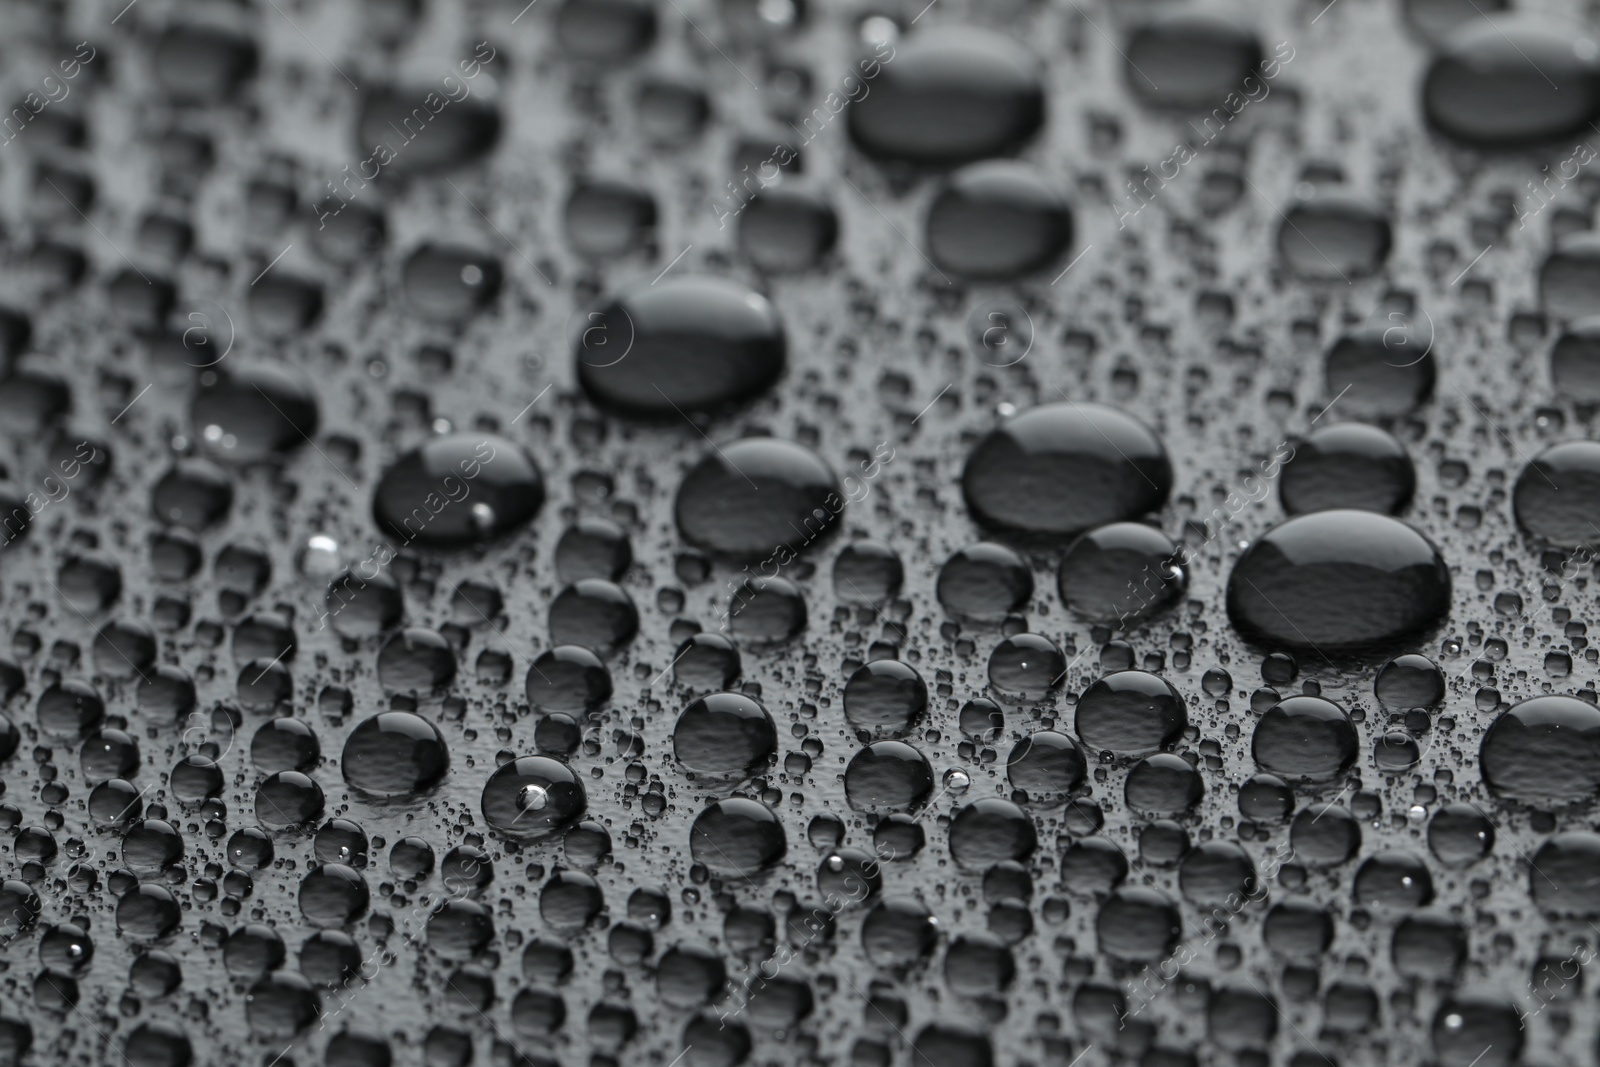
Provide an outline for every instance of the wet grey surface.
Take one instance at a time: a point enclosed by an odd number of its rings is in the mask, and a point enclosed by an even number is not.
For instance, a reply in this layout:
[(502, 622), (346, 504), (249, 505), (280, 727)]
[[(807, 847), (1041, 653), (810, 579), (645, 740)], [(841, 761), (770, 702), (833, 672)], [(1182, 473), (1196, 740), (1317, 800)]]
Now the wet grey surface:
[[(1567, 275), (1539, 274), (1558, 237), (1591, 229), (1597, 187), (1569, 130), (1537, 148), (1474, 147), (1429, 129), (1421, 96), (1433, 18), (1482, 18), (1472, 4), (1341, 1), (1238, 12), (1276, 69), (1218, 135), (1163, 96), (1234, 92), (1235, 46), (1213, 65), (1136, 38), (1155, 4), (813, 5), (797, 26), (786, 3), (592, 5), (541, 3), (120, 4), (6, 4), (4, 91), (52, 98), (0, 145), (0, 302), (31, 320), (31, 342), (0, 363), (0, 456), (33, 521), (0, 555), (0, 608), (25, 685), (4, 707), (22, 736), (2, 770), (11, 841), (7, 891), (5, 1035), (27, 1063), (225, 1063), (448, 1063), (453, 1032), (484, 1062), (756, 1063), (1579, 1063), (1595, 1058), (1593, 994), (1575, 978), (1595, 952), (1587, 838), (1596, 775), (1581, 722), (1489, 790), (1478, 757), (1486, 728), (1508, 707), (1544, 693), (1596, 698), (1584, 625), (1593, 600), (1581, 479), (1549, 498), (1577, 511), (1546, 531), (1566, 556), (1518, 529), (1511, 495), (1534, 454), (1592, 433), (1593, 397), (1551, 379), (1549, 351), (1568, 321), (1596, 311), (1580, 240)], [(1437, 547), (1449, 573), (1448, 605), (1379, 648), (1240, 637), (1226, 606), (1233, 563), (1279, 523), (1282, 457), (1308, 433), (1351, 420), (1387, 427), (1415, 464), (1415, 493), (1397, 516)], [(1015, 152), (1071, 210), (1070, 237), (1019, 279), (971, 282), (924, 231), (944, 177), (865, 154), (829, 93), (873, 99), (920, 36), (984, 26), (1038, 59), (1046, 111)], [(1160, 610), (1092, 623), (1064, 608), (1055, 573), (1070, 530), (1026, 538), (979, 527), (962, 488), (967, 456), (1005, 418), (1045, 403), (1121, 408), (1153, 429), (1171, 462), (1171, 492), (1149, 518), (1188, 551), (1182, 597)], [(613, 297), (703, 274), (764, 293), (784, 325), (786, 366), (714, 412), (618, 412), (577, 367), (608, 363), (648, 399), (631, 317), (591, 316)], [(698, 556), (674, 501), (690, 467), (758, 433), (810, 448), (840, 477), (838, 519), (741, 560)], [(446, 433), (524, 448), (542, 475), (543, 507), (483, 545), (404, 544), (373, 515), (379, 479), (406, 452)], [(556, 546), (575, 522), (617, 524), (632, 548), (618, 583), (637, 608), (637, 632), (604, 658), (614, 690), (593, 713), (530, 709), (523, 682), (562, 629), (598, 644), (615, 619), (550, 614), (572, 577)], [(139, 751), (127, 780), (183, 840), (181, 859), (90, 820), (84, 741), (44, 731), (38, 698), (60, 678), (88, 679)], [(766, 708), (776, 735), (756, 777), (689, 770), (677, 716), (708, 688), (671, 664), (697, 627), (740, 645), (740, 690)], [(1080, 753), (1084, 780), (1071, 783), (1078, 696), (1125, 667), (1159, 674), (1184, 698), (1189, 724), (1168, 747)], [(733, 178), (760, 171), (781, 141), (804, 160), (776, 189), (813, 193), (837, 212), (837, 247), (806, 270), (769, 273), (795, 253), (779, 231), (740, 242)], [(1346, 767), (1308, 756), (1289, 811), (1240, 788), (1267, 766), (1256, 723), (1293, 694), (1337, 702), (1357, 736)], [(340, 759), (356, 724), (394, 708), (433, 722), (449, 752), (435, 787), (378, 800), (348, 783)], [(232, 496), (220, 520), (197, 533), (201, 571), (175, 581), (152, 550), (158, 485), (178, 458), (211, 456)], [(315, 732), (324, 810), (303, 829), (277, 830), (252, 740), (276, 713)], [(945, 560), (986, 536), (1014, 547), (1034, 573), (1025, 605), (957, 620), (937, 592)], [(567, 732), (590, 823), (571, 834), (545, 778), (528, 819), (491, 827), (484, 783)], [(327, 583), (345, 567), (394, 580), (414, 639), (385, 685), (364, 608), (330, 609)], [(892, 735), (928, 761), (898, 823), (845, 794), (846, 769), (868, 741)], [(296, 367), (317, 419), (197, 410), (213, 375)], [(332, 215), (316, 204), (375, 154), (369, 141), (477, 59), (469, 90)], [(197, 689), (193, 713), (141, 705), (136, 648), (95, 643), (113, 622), (142, 622)], [(927, 683), (927, 711), (900, 729), (892, 706), (847, 721), (843, 689), (865, 662), (906, 663)], [(172, 53), (168, 26), (225, 26), (260, 52), (235, 92)], [(1068, 666), (1028, 699), (991, 687), (991, 651), (1027, 632), (1048, 637)], [(1377, 703), (1377, 668), (1404, 651), (1431, 657), (1448, 682), (1426, 713)], [(370, 839), (356, 888), (326, 890), (312, 831), (334, 817), (355, 821)], [(301, 947), (323, 925), (352, 937), (364, 977), (310, 997)], [(905, 570), (893, 597), (834, 580), (834, 558), (859, 538), (891, 545)], [(662, 132), (638, 94), (660, 77), (703, 88), (711, 115), (700, 133)], [(793, 583), (807, 609), (798, 637), (764, 644), (783, 612), (729, 606), (750, 573)], [(1332, 573), (1301, 592), (1360, 630), (1400, 610)], [(154, 855), (135, 876), (181, 906), (178, 928), (149, 944), (119, 871)], [(659, 32), (635, 57), (582, 55), (621, 12), (650, 9)], [(642, 190), (656, 217), (606, 199), (568, 225), (564, 208), (580, 176)], [(244, 893), (226, 844), (260, 821), (276, 854)], [(262, 980), (238, 933), (253, 922), (275, 928), (286, 957)], [(216, 798), (193, 803), (174, 766), (197, 753), (221, 770)], [(690, 830), (713, 802), (770, 820), (762, 833)], [(955, 236), (993, 257), (1037, 232), (958, 223)], [(530, 967), (524, 953), (543, 938), (571, 946), (570, 976)], [(382, 246), (329, 245), (329, 233), (381, 211)], [(217, 559), (230, 546), (258, 551), (271, 565), (260, 589)], [(159, 951), (177, 961), (183, 983), (164, 996), (135, 965)], [(433, 872), (409, 878), (390, 855), (409, 836), (432, 846)], [(1142, 208), (1126, 185), (1176, 158), (1192, 154)], [(755, 487), (738, 508), (690, 516), (715, 533), (771, 500)], [(81, 251), (85, 277), (63, 286), (41, 240)], [(1324, 351), (1365, 328), (1367, 356), (1325, 370)], [(70, 922), (93, 939), (88, 964), (45, 933)], [(1041, 647), (1029, 646), (1001, 679), (1034, 686)], [(57, 471), (102, 449), (112, 460), (105, 480)], [(1549, 4), (1530, 18), (1583, 27), (1587, 9)], [(1448, 848), (1482, 826), (1495, 830), (1482, 858)], [(504, 606), (455, 600), (475, 580), (497, 586)], [(1594, 86), (1534, 48), (1572, 97)], [(293, 625), (292, 655), (274, 631), (241, 624), (271, 614)], [(870, 15), (899, 20), (893, 45), (876, 46)], [(461, 250), (422, 271), (411, 257), (427, 245)], [(1544, 91), (1526, 71), (1496, 99)], [(456, 675), (434, 689), (440, 655), (453, 644)], [(639, 889), (671, 900), (665, 922)], [(863, 57), (894, 54), (863, 81)]]

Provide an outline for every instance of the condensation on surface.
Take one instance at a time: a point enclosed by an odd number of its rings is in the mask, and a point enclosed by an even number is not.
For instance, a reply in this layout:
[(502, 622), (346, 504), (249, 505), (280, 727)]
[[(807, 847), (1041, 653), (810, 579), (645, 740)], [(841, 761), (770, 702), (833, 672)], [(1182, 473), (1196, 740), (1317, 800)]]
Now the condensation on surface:
[[(1600, 473), (1593, 434), (1599, 54), (1577, 4), (1501, 16), (1499, 3), (1347, 0), (1206, 12), (1151, 4), (672, 2), (18, 3), (6, 8), (0, 136), (0, 619), (4, 975), (0, 1057), (35, 1063), (808, 1063), (1592, 1063), (1599, 1038), (1579, 975), (1594, 953), (1595, 652), (1585, 640)], [(1165, 538), (1091, 531), (1145, 521)]]

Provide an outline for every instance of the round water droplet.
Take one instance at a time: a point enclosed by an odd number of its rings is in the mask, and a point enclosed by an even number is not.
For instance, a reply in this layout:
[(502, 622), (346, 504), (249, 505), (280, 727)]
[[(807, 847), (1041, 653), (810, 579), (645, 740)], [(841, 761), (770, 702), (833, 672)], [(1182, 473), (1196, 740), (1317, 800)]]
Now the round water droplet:
[(1023, 791), (1029, 803), (1048, 805), (1064, 803), (1068, 795), (1082, 783), (1087, 767), (1084, 754), (1070, 737), (1053, 731), (1037, 731), (1020, 740), (1012, 749), (1007, 758), (1007, 777), (1013, 789)]
[(1069, 666), (1068, 658), (1055, 643), (1043, 635), (1024, 632), (1004, 638), (991, 652), (988, 665), (989, 684), (996, 692), (1024, 700), (1042, 700), (1064, 682)]
[(818, 265), (835, 247), (839, 231), (838, 217), (831, 202), (822, 194), (785, 186), (764, 190), (750, 200), (739, 213), (738, 242), (746, 257), (759, 269), (773, 273), (804, 271)]
[[(363, 95), (357, 125), (356, 151), (362, 153), (362, 163), (350, 171), (363, 170), (369, 164), (382, 165), (384, 174), (397, 177), (439, 173), (476, 163), (495, 147), (503, 125), (498, 107), (479, 93), (449, 98), (438, 110), (422, 105), (425, 98), (441, 99), (434, 85), (371, 86)], [(380, 144), (387, 151), (378, 153)]]
[(420, 795), (439, 783), (448, 770), (449, 758), (443, 737), (431, 722), (411, 712), (394, 711), (379, 713), (364, 720), (352, 730), (341, 755), (341, 769), (346, 781), (353, 787), (375, 797), (411, 797)]
[[(580, 819), (586, 809), (586, 793), (580, 780), (561, 762), (542, 756), (525, 756), (503, 764), (490, 776), (483, 790), (481, 804), (485, 819), (493, 830), (515, 839), (536, 839), (563, 832)], [(537, 807), (530, 805), (541, 793), (545, 802)]]
[(750, 437), (710, 452), (688, 472), (679, 488), (675, 504), (676, 523), (685, 538), (700, 548), (729, 556), (767, 558), (786, 561), (830, 531), (844, 506), (835, 474), (819, 456), (800, 445), (770, 437)]
[(1185, 701), (1176, 688), (1158, 675), (1131, 670), (1112, 673), (1091, 685), (1079, 699), (1075, 714), (1075, 731), (1090, 750), (1125, 757), (1145, 756), (1175, 744), (1188, 724)]
[(578, 318), (574, 350), (579, 384), (598, 405), (635, 417), (681, 420), (691, 413), (710, 411), (745, 401), (772, 387), (782, 373), (786, 358), (786, 336), (777, 312), (766, 298), (739, 283), (717, 278), (678, 274), (626, 291), (604, 307)]
[(1315, 194), (1312, 198), (1298, 201), (1287, 210), (1278, 232), (1277, 245), (1280, 256), (1291, 271), (1306, 278), (1345, 281), (1371, 274), (1381, 269), (1388, 257), (1393, 241), (1392, 228), (1382, 208), (1369, 202), (1340, 194)]
[(1429, 123), (1450, 137), (1473, 144), (1500, 147), (1554, 140), (1587, 132), (1588, 122), (1600, 113), (1600, 65), (1592, 39), (1575, 28), (1570, 30), (1533, 15), (1495, 15), (1470, 20), (1450, 35), (1428, 69), (1422, 87), (1422, 106)]
[(863, 812), (882, 813), (911, 810), (928, 800), (933, 788), (933, 772), (927, 760), (917, 749), (901, 741), (886, 740), (877, 742), (857, 752), (846, 768), (844, 779), (846, 795), (851, 807)]
[(1127, 626), (1170, 605), (1186, 590), (1187, 574), (1180, 562), (1181, 550), (1160, 530), (1142, 523), (1120, 522), (1099, 527), (1082, 535), (1064, 550), (1058, 572), (1058, 590), (1064, 603), (1073, 613), (1091, 621)]
[(1236, 561), (1229, 579), (1227, 601), (1230, 619), (1245, 637), (1268, 644), (1321, 655), (1369, 650), (1421, 633), (1445, 617), (1450, 604), (1451, 584), (1448, 568), (1434, 545), (1406, 523), (1362, 510), (1329, 510), (1293, 518), (1265, 533)]
[(1355, 727), (1344, 710), (1333, 702), (1314, 696), (1295, 696), (1277, 703), (1258, 720), (1252, 737), (1252, 752), (1256, 762), (1262, 769), (1281, 776), (1290, 781), (1323, 782), (1332, 780), (1351, 768), (1357, 753), (1358, 739)]
[(849, 136), (862, 151), (875, 158), (928, 166), (949, 166), (1007, 154), (1032, 138), (1045, 121), (1045, 95), (1038, 61), (1014, 40), (973, 26), (924, 29), (895, 49), (893, 61), (881, 63), (870, 91), (848, 108)]
[(1119, 959), (1152, 962), (1164, 959), (1176, 946), (1182, 934), (1181, 914), (1175, 902), (1158, 890), (1142, 886), (1120, 888), (1101, 905), (1095, 920), (1096, 937), (1101, 951)]
[(777, 749), (776, 727), (766, 709), (753, 699), (738, 693), (724, 692), (707, 695), (692, 702), (681, 713), (674, 727), (672, 738), (675, 756), (689, 770), (705, 775), (741, 780), (757, 773), (775, 757)]
[(1008, 160), (972, 164), (949, 177), (928, 210), (925, 244), (930, 258), (941, 269), (966, 278), (996, 280), (1017, 278), (1049, 266), (1070, 246), (1074, 221), (1063, 197), (1035, 168)]
[(786, 853), (786, 834), (775, 812), (759, 801), (736, 797), (719, 801), (702, 810), (695, 819), (689, 835), (690, 850), (694, 860), (715, 872), (748, 878), (776, 864)]
[(1546, 695), (1523, 701), (1497, 718), (1483, 736), (1478, 761), (1485, 781), (1497, 796), (1542, 807), (1588, 802), (1600, 788), (1600, 707), (1572, 696)]
[(424, 244), (415, 250), (405, 263), (402, 273), (406, 309), (426, 319), (449, 323), (467, 320), (490, 306), (499, 294), (503, 280), (503, 271), (497, 259), (476, 249), (452, 245)]
[(657, 222), (657, 211), (654, 199), (648, 191), (619, 180), (582, 180), (573, 188), (564, 206), (563, 219), (568, 244), (581, 255), (592, 257), (618, 256), (636, 249), (649, 237)]
[(1570, 441), (1552, 446), (1535, 456), (1519, 475), (1513, 490), (1512, 505), (1518, 522), (1524, 530), (1556, 546), (1570, 548), (1600, 543), (1600, 445), (1589, 441)]
[(1203, 111), (1216, 108), (1236, 109), (1225, 98), (1243, 101), (1253, 82), (1246, 81), (1262, 63), (1263, 52), (1255, 33), (1247, 27), (1209, 12), (1180, 11), (1166, 14), (1136, 28), (1125, 46), (1126, 80), (1129, 88), (1146, 103), (1157, 107)]
[(1415, 469), (1403, 445), (1386, 431), (1356, 422), (1325, 426), (1296, 444), (1293, 457), (1282, 467), (1279, 484), (1280, 498), (1285, 511), (1292, 515), (1336, 508), (1357, 508), (1389, 514), (1399, 513), (1410, 501), (1416, 485)]
[(951, 820), (949, 827), (949, 847), (952, 858), (964, 868), (983, 869), (999, 862), (1027, 860), (1037, 845), (1037, 836), (1031, 819), (1020, 807), (1006, 800), (991, 797), (976, 800), (962, 807)]
[(1121, 411), (1101, 405), (1068, 401), (1033, 408), (1013, 417), (988, 434), (970, 454), (963, 472), (963, 492), (973, 515), (985, 523), (1030, 533), (1068, 534), (1113, 522), (1137, 518), (1163, 505), (1172, 487), (1172, 468), (1162, 443), (1148, 427)]
[[(521, 446), (495, 434), (459, 433), (436, 437), (399, 458), (384, 473), (374, 494), (373, 512), (381, 528), (403, 545), (414, 543), (433, 548), (455, 548), (475, 546), (507, 534), (529, 521), (541, 507), (545, 494), (542, 476), (535, 462)], [(478, 504), (487, 505), (487, 510), (475, 510)]]
[(909, 733), (927, 711), (929, 688), (914, 668), (898, 660), (884, 659), (865, 664), (854, 672), (844, 688), (843, 699), (845, 718), (853, 730), (875, 737), (901, 737)]

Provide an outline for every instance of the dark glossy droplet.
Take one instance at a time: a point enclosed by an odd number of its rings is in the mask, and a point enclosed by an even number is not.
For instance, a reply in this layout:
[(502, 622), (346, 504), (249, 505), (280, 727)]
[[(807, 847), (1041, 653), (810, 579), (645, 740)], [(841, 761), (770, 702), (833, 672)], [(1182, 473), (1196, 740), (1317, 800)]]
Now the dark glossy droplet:
[(1032, 853), (1037, 843), (1037, 835), (1032, 821), (1024, 811), (1009, 801), (991, 797), (977, 800), (961, 808), (949, 824), (949, 846), (952, 858), (964, 868), (982, 869), (1003, 861), (1025, 861)]
[(1497, 796), (1542, 807), (1589, 801), (1600, 788), (1600, 708), (1586, 701), (1566, 695), (1544, 695), (1521, 702), (1497, 718), (1485, 733), (1479, 750), (1479, 763), (1484, 780)]
[(1049, 266), (1071, 245), (1074, 221), (1063, 196), (1033, 167), (1009, 161), (994, 161), (969, 165), (949, 177), (928, 210), (925, 244), (930, 258), (940, 269), (969, 279), (1002, 280), (1018, 278)]
[(784, 370), (787, 348), (784, 327), (770, 301), (750, 288), (727, 279), (690, 275), (671, 275), (654, 284), (632, 288), (578, 322), (574, 353), (579, 383), (598, 405), (635, 417), (679, 420), (691, 413), (715, 410), (750, 399), (772, 387)]
[(1513, 490), (1512, 506), (1519, 525), (1528, 532), (1554, 545), (1569, 548), (1600, 543), (1600, 534), (1595, 525), (1600, 518), (1600, 449), (1600, 443), (1588, 441), (1569, 441), (1552, 446), (1535, 456), (1519, 475)]
[(1013, 789), (1023, 791), (1029, 803), (1047, 805), (1065, 802), (1068, 795), (1082, 783), (1087, 769), (1085, 755), (1068, 735), (1041, 729), (1017, 741), (1007, 757), (1006, 770), (1008, 780)]
[(1330, 397), (1338, 396), (1340, 413), (1360, 418), (1389, 418), (1409, 414), (1432, 398), (1436, 376), (1436, 364), (1426, 344), (1408, 332), (1403, 336), (1374, 328), (1343, 336), (1327, 351), (1324, 361), (1324, 378)]
[(1488, 147), (1505, 147), (1554, 140), (1587, 132), (1589, 121), (1600, 114), (1600, 51), (1589, 36), (1534, 17), (1495, 15), (1470, 21), (1450, 35), (1428, 69), (1422, 87), (1422, 108), (1430, 124), (1456, 140)]
[(1324, 782), (1334, 779), (1349, 769), (1356, 757), (1358, 742), (1356, 730), (1347, 713), (1336, 704), (1320, 697), (1295, 696), (1277, 703), (1257, 721), (1252, 738), (1252, 752), (1257, 765), (1292, 782)]
[(1125, 47), (1127, 85), (1142, 101), (1156, 107), (1207, 111), (1225, 107), (1230, 116), (1244, 109), (1246, 96), (1255, 101), (1261, 79), (1255, 70), (1262, 62), (1264, 52), (1254, 32), (1248, 27), (1209, 12), (1178, 11), (1152, 20), (1134, 30)]
[(646, 0), (565, 0), (556, 15), (555, 33), (564, 53), (578, 59), (599, 62), (618, 62), (632, 59), (650, 47), (657, 34), (656, 8)]
[(457, 668), (454, 651), (449, 643), (439, 632), (421, 627), (410, 627), (392, 635), (380, 650), (377, 663), (379, 682), (390, 692), (431, 695), (447, 687), (455, 677)]
[(503, 124), (498, 106), (472, 91), (474, 83), (456, 78), (453, 74), (442, 84), (370, 87), (362, 96), (355, 149), (362, 154), (361, 163), (348, 169), (343, 188), (353, 194), (365, 189), (368, 167), (376, 174), (398, 177), (434, 174), (465, 167), (483, 159), (497, 144)]
[(1495, 836), (1495, 826), (1482, 811), (1468, 803), (1453, 803), (1440, 808), (1429, 822), (1428, 841), (1430, 849), (1440, 862), (1454, 866), (1465, 866), (1485, 857), (1493, 847)]
[(558, 645), (573, 645), (588, 648), (604, 658), (613, 655), (633, 640), (639, 629), (639, 615), (633, 601), (621, 587), (600, 579), (583, 579), (563, 589), (551, 603), (548, 615), (550, 639)]
[(822, 194), (784, 186), (762, 191), (748, 202), (738, 213), (738, 237), (740, 250), (758, 269), (771, 273), (799, 272), (815, 267), (833, 250), (839, 235), (839, 221), (832, 203)]
[(885, 740), (876, 742), (858, 751), (852, 758), (844, 774), (845, 793), (852, 808), (863, 812), (883, 813), (912, 810), (927, 800), (933, 789), (933, 771), (927, 760), (917, 749), (901, 741)]
[(1550, 351), (1550, 378), (1555, 394), (1583, 404), (1600, 403), (1600, 317), (1590, 316), (1573, 323), (1559, 335)]
[(992, 542), (981, 542), (966, 547), (952, 555), (941, 567), (936, 586), (936, 594), (942, 606), (955, 618), (966, 621), (994, 623), (1025, 609), (1034, 591), (1032, 571), (1025, 560), (1011, 548)]
[(206, 372), (191, 407), (191, 420), (199, 442), (216, 458), (241, 462), (261, 460), (290, 451), (315, 436), (319, 425), (318, 404), (310, 383), (302, 371), (287, 365), (263, 361), (251, 364), (236, 362)]
[(290, 829), (300, 827), (315, 820), (322, 814), (324, 806), (324, 794), (317, 782), (301, 772), (285, 771), (272, 774), (257, 786), (255, 798), (255, 813), (259, 822), (272, 829)]
[(562, 645), (543, 652), (531, 664), (525, 680), (525, 692), (530, 704), (537, 709), (548, 712), (588, 712), (601, 707), (612, 695), (612, 679), (603, 661), (593, 650), (576, 645)]
[(863, 61), (862, 71), (875, 73), (872, 90), (848, 108), (849, 134), (858, 148), (874, 158), (925, 166), (952, 166), (1008, 153), (1030, 140), (1045, 122), (1045, 95), (1038, 61), (1014, 40), (973, 26), (926, 29), (893, 50)]
[(1018, 699), (1039, 700), (1046, 698), (1065, 681), (1069, 665), (1068, 657), (1052, 640), (1040, 634), (1025, 632), (1005, 637), (992, 650), (988, 664), (988, 675), (991, 688), (996, 692)]
[(1176, 947), (1182, 932), (1181, 915), (1176, 903), (1159, 890), (1142, 886), (1121, 888), (1101, 905), (1095, 920), (1097, 942), (1101, 951), (1119, 959), (1152, 962), (1163, 959)]
[(708, 551), (736, 557), (770, 558), (779, 565), (833, 528), (844, 505), (836, 475), (819, 456), (798, 444), (770, 437), (749, 437), (712, 451), (698, 462), (685, 477), (677, 493), (674, 510), (679, 530), (689, 542)]
[(228, 101), (257, 71), (258, 54), (256, 44), (245, 36), (218, 26), (177, 23), (166, 28), (155, 45), (153, 59), (156, 78), (169, 94), (181, 100), (210, 105)]
[(625, 182), (605, 179), (592, 179), (579, 182), (571, 191), (562, 211), (567, 243), (580, 255), (599, 258), (622, 255), (639, 248), (648, 238), (656, 225), (657, 213), (655, 202), (649, 191)]
[(341, 767), (345, 780), (353, 787), (374, 797), (415, 797), (437, 785), (448, 771), (449, 762), (448, 751), (439, 730), (428, 720), (410, 712), (390, 711), (369, 717), (356, 726), (345, 743), (341, 757)]
[(483, 544), (521, 527), (537, 513), (544, 500), (543, 477), (530, 455), (516, 443), (492, 434), (458, 433), (437, 437), (404, 455), (386, 470), (374, 494), (374, 514), (381, 527), (402, 545), (416, 543), (425, 547), (458, 548)]
[(1387, 516), (1356, 510), (1328, 510), (1291, 519), (1266, 532), (1235, 563), (1228, 582), (1227, 605), (1231, 621), (1246, 638), (1270, 645), (1324, 655), (1373, 649), (1421, 633), (1445, 617), (1450, 606), (1451, 582), (1448, 568), (1435, 545), (1411, 527)]
[(227, 515), (233, 500), (233, 486), (227, 475), (217, 466), (206, 460), (195, 458), (181, 459), (160, 478), (152, 489), (152, 509), (157, 521), (194, 530), (203, 530), (219, 522)]
[(777, 815), (765, 805), (755, 800), (737, 797), (715, 802), (697, 815), (689, 835), (690, 852), (695, 861), (716, 872), (745, 877), (750, 877), (776, 864), (786, 853), (786, 835)]
[(1160, 529), (1141, 523), (1116, 522), (1090, 530), (1069, 545), (1062, 556), (1058, 572), (1058, 590), (1065, 605), (1078, 616), (1093, 621), (1124, 626), (1171, 605), (1187, 588), (1187, 574), (1180, 562), (1182, 552)]
[(426, 319), (444, 322), (458, 322), (468, 319), (489, 307), (499, 294), (503, 281), (503, 271), (499, 260), (486, 252), (464, 246), (428, 243), (417, 248), (406, 261), (402, 271), (402, 284), (406, 297), (404, 308)]
[(1282, 467), (1279, 484), (1280, 498), (1285, 511), (1292, 515), (1335, 508), (1356, 508), (1397, 515), (1410, 501), (1416, 485), (1415, 468), (1401, 442), (1379, 428), (1352, 422), (1323, 427), (1296, 445), (1293, 458)]
[(1540, 267), (1538, 278), (1540, 300), (1546, 312), (1557, 321), (1578, 321), (1600, 314), (1600, 300), (1596, 294), (1596, 287), (1600, 282), (1600, 235), (1591, 232), (1581, 231), (1560, 236)]
[(1124, 797), (1130, 809), (1151, 817), (1175, 817), (1187, 814), (1198, 805), (1205, 792), (1204, 781), (1195, 766), (1182, 757), (1172, 753), (1158, 753), (1142, 760), (1130, 768), (1124, 787)]
[(1122, 411), (1096, 404), (1069, 401), (1036, 407), (1010, 418), (984, 438), (970, 454), (963, 472), (963, 490), (968, 506), (981, 522), (1030, 533), (1069, 534), (1112, 522), (1134, 519), (1162, 506), (1171, 490), (1173, 472), (1163, 444), (1147, 426)]
[(563, 832), (581, 818), (586, 809), (586, 794), (582, 782), (562, 763), (544, 756), (524, 756), (503, 764), (490, 776), (483, 789), (481, 806), (486, 821), (493, 830), (515, 839), (537, 839)]
[(743, 779), (756, 773), (770, 762), (776, 754), (777, 734), (772, 718), (761, 704), (740, 693), (720, 692), (697, 699), (684, 708), (674, 727), (672, 737), (675, 757), (690, 771), (715, 777)]
[(878, 738), (904, 737), (920, 720), (928, 707), (928, 687), (914, 668), (898, 660), (884, 659), (865, 664), (855, 671), (844, 687), (843, 698), (845, 719), (854, 731)]
[(1144, 756), (1175, 744), (1189, 723), (1185, 701), (1176, 688), (1158, 675), (1131, 670), (1112, 673), (1095, 682), (1080, 696), (1075, 713), (1075, 731), (1090, 750), (1125, 757)]
[(1408, 852), (1389, 851), (1378, 853), (1366, 859), (1357, 870), (1352, 887), (1356, 905), (1387, 911), (1402, 911), (1424, 906), (1433, 899), (1433, 885), (1431, 876), (1422, 860)]
[(1348, 282), (1381, 270), (1388, 257), (1393, 243), (1392, 227), (1382, 208), (1371, 202), (1340, 194), (1318, 194), (1309, 199), (1298, 201), (1286, 211), (1277, 236), (1277, 248), (1286, 266), (1297, 275), (1308, 278)]

